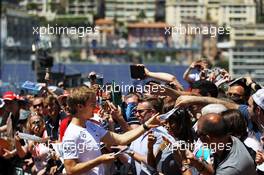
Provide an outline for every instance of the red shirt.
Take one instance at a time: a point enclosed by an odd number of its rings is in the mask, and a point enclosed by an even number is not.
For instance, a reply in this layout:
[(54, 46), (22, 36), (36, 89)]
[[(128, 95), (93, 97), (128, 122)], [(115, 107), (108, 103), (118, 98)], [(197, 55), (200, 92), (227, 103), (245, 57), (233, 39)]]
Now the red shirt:
[(60, 141), (62, 141), (64, 134), (68, 126), (71, 121), (72, 118), (71, 115), (69, 115), (61, 121), (60, 129), (60, 133), (59, 137)]

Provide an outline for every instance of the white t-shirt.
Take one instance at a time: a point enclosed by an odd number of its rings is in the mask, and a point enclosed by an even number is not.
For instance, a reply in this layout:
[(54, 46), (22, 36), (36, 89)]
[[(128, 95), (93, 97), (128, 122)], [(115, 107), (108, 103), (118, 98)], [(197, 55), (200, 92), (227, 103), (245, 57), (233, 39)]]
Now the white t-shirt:
[[(66, 159), (77, 159), (78, 162), (84, 162), (95, 159), (101, 155), (100, 145), (100, 141), (103, 136), (107, 133), (107, 131), (98, 125), (87, 120), (86, 124), (86, 128), (83, 128), (74, 124), (70, 123), (65, 132), (65, 134), (63, 138), (63, 158)], [(83, 174), (88, 175), (103, 175), (104, 173), (104, 169), (102, 164), (98, 165), (100, 166), (95, 167), (89, 171)]]

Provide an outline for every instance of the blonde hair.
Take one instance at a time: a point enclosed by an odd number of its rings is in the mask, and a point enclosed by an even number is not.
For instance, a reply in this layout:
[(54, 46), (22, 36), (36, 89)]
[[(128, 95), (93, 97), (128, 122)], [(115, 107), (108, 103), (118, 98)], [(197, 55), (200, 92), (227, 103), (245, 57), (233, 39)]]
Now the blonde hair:
[(45, 128), (44, 124), (45, 126), (45, 122), (43, 118), (39, 115), (35, 113), (33, 113), (28, 117), (26, 125), (26, 130), (27, 128), (28, 133), (33, 134), (33, 131), (31, 129), (31, 122), (30, 122), (33, 117), (38, 117), (41, 123), (41, 125), (44, 129)]
[(96, 94), (94, 89), (85, 86), (81, 86), (79, 87), (78, 87), (70, 89), (70, 94), (67, 99), (67, 104), (69, 108), (70, 113), (73, 115), (77, 112), (77, 105), (82, 104), (80, 105), (85, 105), (86, 102), (94, 97)]

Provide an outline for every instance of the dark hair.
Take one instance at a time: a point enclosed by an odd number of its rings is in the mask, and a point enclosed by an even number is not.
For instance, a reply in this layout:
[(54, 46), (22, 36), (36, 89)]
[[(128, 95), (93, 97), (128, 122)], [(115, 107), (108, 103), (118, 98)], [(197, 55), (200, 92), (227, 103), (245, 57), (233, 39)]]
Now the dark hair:
[[(206, 117), (204, 120), (203, 118), (202, 133), (205, 134), (210, 135), (214, 137), (220, 138), (226, 136), (228, 133), (228, 127), (223, 117), (218, 114), (214, 113), (211, 113), (203, 116), (201, 118)], [(218, 118), (216, 122), (209, 119), (207, 119), (207, 117), (213, 116)]]
[(218, 91), (217, 87), (213, 82), (206, 80), (197, 80), (199, 81), (195, 81), (192, 85), (192, 89), (198, 89), (200, 90), (200, 94), (203, 96), (207, 96), (216, 97), (218, 96)]
[(250, 95), (251, 90), (245, 83), (241, 81), (238, 81), (233, 84), (229, 86), (231, 87), (234, 86), (239, 86), (243, 87), (244, 91), (244, 94), (243, 94), (246, 100), (248, 100), (248, 99)]
[(131, 92), (129, 93), (125, 96), (125, 99), (128, 99), (133, 97), (137, 97), (139, 100), (140, 98), (139, 94), (138, 94), (134, 92), (133, 93)]
[(256, 108), (259, 107), (264, 114), (264, 109), (262, 109), (258, 104), (257, 105), (253, 99), (253, 111), (256, 111)]
[(175, 100), (167, 102), (167, 100), (166, 102), (164, 98), (163, 100), (163, 104), (164, 103), (162, 110), (162, 113), (166, 113), (172, 109), (174, 108), (175, 104)]
[(138, 101), (141, 102), (148, 102), (150, 104), (151, 108), (153, 108), (157, 112), (161, 113), (162, 112), (163, 102), (160, 98), (156, 97), (145, 97), (141, 100)]
[(247, 131), (247, 126), (246, 121), (243, 117), (240, 111), (235, 109), (231, 109), (226, 111), (225, 111), (221, 113), (222, 118), (223, 117), (228, 128), (229, 133), (234, 136), (239, 137), (241, 141), (244, 141), (246, 138), (248, 134)]
[(60, 105), (56, 97), (52, 95), (48, 95), (46, 98), (45, 97), (43, 102), (45, 107), (49, 104), (52, 103), (50, 104), (55, 104), (59, 107), (57, 108), (60, 108)]
[[(193, 142), (194, 140), (194, 130), (192, 129), (192, 125), (191, 118), (187, 110), (183, 109), (179, 109), (176, 111), (169, 117), (168, 121), (171, 125), (173, 123), (177, 125), (177, 136), (179, 140), (183, 140), (187, 142)], [(167, 105), (163, 107), (163, 112), (165, 112), (165, 113), (174, 108), (174, 105)]]

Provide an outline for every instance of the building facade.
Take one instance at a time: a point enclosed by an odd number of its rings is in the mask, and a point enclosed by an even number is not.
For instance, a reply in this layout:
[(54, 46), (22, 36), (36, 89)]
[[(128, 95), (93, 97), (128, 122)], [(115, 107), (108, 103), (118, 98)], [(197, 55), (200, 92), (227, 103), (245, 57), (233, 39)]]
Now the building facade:
[(119, 22), (123, 22), (124, 23), (134, 21), (139, 21), (143, 20), (145, 21), (154, 22), (155, 18), (156, 4), (156, 0), (105, 0), (105, 14), (106, 18), (109, 18)]
[(197, 19), (203, 21), (207, 20), (206, 19), (206, 5), (204, 1), (200, 0), (194, 0), (190, 1), (186, 0), (169, 0), (167, 1), (166, 2), (166, 23), (170, 24), (171, 25), (175, 25), (183, 23), (189, 20), (193, 20)]
[(59, 5), (63, 2), (60, 0), (23, 0), (19, 2), (20, 7), (22, 7), (25, 11), (26, 9), (28, 13), (34, 15), (42, 16), (53, 15), (50, 13), (54, 12), (55, 14), (58, 10)]
[(36, 27), (38, 23), (36, 19), (32, 18), (27, 14), (23, 12), (17, 10), (7, 9), (6, 11), (1, 14), (1, 50), (4, 52), (0, 54), (2, 54), (4, 61), (17, 60), (30, 60), (31, 51), (31, 47), (33, 42), (38, 36), (38, 35), (33, 34), (33, 27)]
[(97, 13), (98, 5), (97, 0), (67, 0), (65, 4), (66, 6), (66, 12), (67, 14), (76, 15), (86, 15), (90, 14), (95, 15)]
[(236, 26), (232, 28), (231, 35), (231, 42), (233, 46), (229, 50), (229, 57), (230, 55), (229, 64), (229, 70), (231, 74), (235, 77), (245, 76), (246, 74), (250, 74), (256, 81), (264, 85), (264, 31), (264, 25), (255, 25), (251, 26)]
[(233, 26), (231, 25), (247, 24), (252, 25), (256, 23), (256, 6), (253, 0), (245, 0), (241, 1), (232, 1), (222, 2), (219, 9), (219, 14), (221, 14), (221, 18), (219, 15), (218, 20), (219, 18), (218, 23), (220, 25), (226, 24), (229, 25)]
[(251, 25), (256, 23), (256, 3), (252, 0), (232, 0), (234, 1), (226, 0), (168, 0), (166, 3), (166, 22), (169, 24), (174, 25), (182, 23), (191, 19), (205, 21), (213, 22), (219, 24), (217, 25), (223, 26), (224, 24), (229, 26), (233, 25), (244, 24), (249, 24)]

